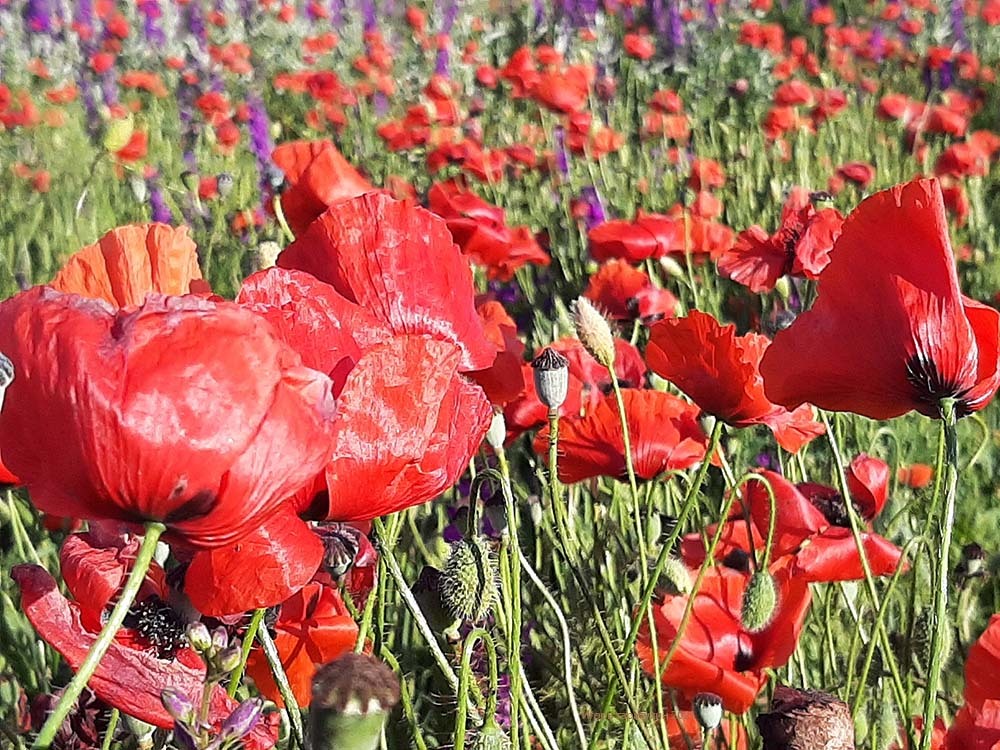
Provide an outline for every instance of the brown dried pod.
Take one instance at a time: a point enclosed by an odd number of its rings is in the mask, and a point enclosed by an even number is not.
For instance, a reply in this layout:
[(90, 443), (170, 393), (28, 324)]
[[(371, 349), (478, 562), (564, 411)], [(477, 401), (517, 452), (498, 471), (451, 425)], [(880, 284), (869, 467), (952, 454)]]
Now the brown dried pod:
[(759, 715), (756, 720), (763, 742), (764, 750), (855, 750), (854, 727), (847, 704), (831, 695), (817, 691), (803, 690), (780, 686), (774, 692), (770, 712)]

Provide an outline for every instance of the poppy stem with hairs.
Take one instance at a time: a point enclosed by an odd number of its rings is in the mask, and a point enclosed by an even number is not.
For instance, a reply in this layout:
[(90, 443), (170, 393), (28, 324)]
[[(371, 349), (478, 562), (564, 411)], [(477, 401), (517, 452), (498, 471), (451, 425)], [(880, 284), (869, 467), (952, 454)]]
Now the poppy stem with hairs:
[(521, 654), (522, 621), (521, 612), (521, 559), (522, 555), (519, 544), (516, 510), (511, 482), (510, 467), (502, 442), (495, 450), (501, 476), (501, 489), (504, 499), (507, 518), (506, 530), (508, 542), (515, 550), (510, 556), (509, 570), (502, 573), (510, 576), (510, 584), (512, 604), (509, 615), (510, 629), (508, 636), (508, 667), (511, 673), (511, 738), (513, 747), (519, 747), (519, 719), (521, 695), (520, 675), (522, 671)]
[(292, 740), (295, 746), (302, 749), (306, 748), (301, 712), (282, 664), (280, 654), (274, 641), (266, 627), (258, 629), (257, 638), (261, 645), (288, 715)]
[(267, 609), (261, 608), (255, 610), (250, 622), (245, 633), (241, 649), (241, 659), (237, 668), (232, 674), (228, 688), (228, 695), (234, 699), (243, 675), (245, 671), (246, 664), (259, 628)]
[[(955, 510), (958, 473), (958, 460), (955, 399), (942, 399), (941, 404), (941, 418), (945, 449), (943, 462), (940, 455), (937, 468), (938, 476), (943, 476), (944, 508), (940, 521), (940, 545), (934, 581), (933, 620), (930, 661), (924, 699), (923, 724), (919, 748), (923, 750), (930, 750), (936, 716), (937, 691), (942, 671), (946, 629), (950, 626), (947, 619), (950, 556)], [(934, 506), (938, 505), (938, 498), (934, 498)]]
[(562, 504), (562, 490), (558, 475), (558, 451), (559, 413), (557, 409), (550, 409), (548, 413), (549, 433), (548, 467), (549, 471), (549, 500), (560, 531), (564, 534), (567, 545), (575, 555), (578, 550), (578, 544), (573, 529)]
[(476, 628), (466, 638), (462, 653), (458, 691), (457, 695), (458, 701), (454, 740), (454, 750), (464, 750), (467, 726), (469, 689), (472, 675), (471, 661), (476, 644), (481, 642), (486, 650), (487, 656), (489, 680), (489, 689), (485, 711), (486, 722), (494, 721), (497, 707), (498, 673), (496, 647), (491, 635), (484, 628)]
[(108, 619), (79, 669), (65, 689), (52, 713), (48, 716), (32, 746), (34, 750), (47, 750), (51, 745), (60, 726), (75, 706), (79, 697), (98, 667), (101, 660), (111, 645), (144, 581), (154, 555), (158, 540), (166, 528), (164, 524), (157, 522), (146, 523), (144, 536), (131, 571), (117, 602)]

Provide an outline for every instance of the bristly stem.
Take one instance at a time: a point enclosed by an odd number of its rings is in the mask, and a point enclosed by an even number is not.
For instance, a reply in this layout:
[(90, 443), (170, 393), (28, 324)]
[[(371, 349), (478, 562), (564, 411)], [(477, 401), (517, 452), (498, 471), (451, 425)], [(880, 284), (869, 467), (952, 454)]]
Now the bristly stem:
[(521, 561), (522, 555), (519, 544), (518, 527), (515, 503), (511, 484), (510, 469), (505, 450), (501, 444), (495, 451), (498, 461), (501, 478), (501, 489), (505, 504), (507, 519), (507, 539), (513, 550), (510, 556), (509, 570), (504, 572), (509, 574), (512, 605), (509, 614), (508, 652), (507, 657), (510, 672), (511, 700), (511, 741), (514, 748), (519, 748), (521, 687), (520, 675), (522, 671), (521, 654), (522, 621), (521, 606)]
[(301, 713), (286, 674), (276, 645), (266, 627), (258, 629), (257, 639), (260, 643), (285, 706), (289, 719), (292, 741), (300, 749), (305, 749), (305, 739)]
[(945, 447), (945, 455), (943, 465), (939, 462), (937, 473), (946, 472), (942, 484), (944, 495), (944, 510), (940, 520), (940, 548), (934, 578), (932, 634), (930, 659), (924, 696), (923, 722), (919, 750), (930, 750), (936, 716), (937, 692), (942, 672), (946, 629), (950, 626), (947, 620), (950, 558), (955, 511), (958, 474), (958, 454), (955, 403), (954, 399), (942, 399), (941, 404), (941, 418)]
[(122, 625), (151, 565), (158, 540), (166, 528), (164, 524), (157, 522), (148, 522), (145, 527), (145, 534), (130, 573), (116, 604), (80, 668), (66, 687), (55, 708), (45, 721), (33, 745), (34, 750), (47, 750), (51, 745), (60, 726), (75, 706), (83, 690), (95, 672)]

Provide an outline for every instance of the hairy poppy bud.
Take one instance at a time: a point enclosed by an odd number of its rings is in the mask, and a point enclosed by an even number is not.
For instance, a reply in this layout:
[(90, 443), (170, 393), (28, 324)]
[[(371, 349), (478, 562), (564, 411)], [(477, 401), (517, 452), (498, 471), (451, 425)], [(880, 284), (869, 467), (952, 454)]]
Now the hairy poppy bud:
[(110, 153), (114, 153), (119, 151), (127, 145), (131, 139), (134, 131), (134, 119), (130, 113), (127, 117), (121, 118), (116, 118), (108, 122), (104, 133), (103, 144), (104, 148)]
[(609, 324), (605, 318), (587, 298), (581, 296), (573, 304), (573, 321), (577, 336), (584, 347), (598, 362), (609, 370), (613, 369), (615, 358), (615, 353), (614, 337)]
[(700, 726), (707, 731), (713, 730), (721, 724), (723, 713), (722, 698), (716, 694), (708, 692), (703, 692), (695, 695), (692, 704), (694, 714)]
[(688, 595), (692, 589), (691, 575), (689, 570), (685, 564), (678, 558), (671, 555), (667, 557), (663, 572), (663, 575), (669, 585), (677, 595)]
[(474, 746), (474, 750), (510, 750), (512, 746), (511, 742), (506, 734), (493, 717), (489, 717), (484, 725), (477, 735)]
[(497, 573), (485, 540), (479, 536), (471, 539), (464, 539), (454, 544), (439, 581), (440, 591), (444, 605), (457, 620), (476, 622), (484, 618), (491, 609), (495, 596)]
[(493, 416), (488, 430), (486, 434), (486, 442), (494, 451), (498, 451), (502, 448), (506, 435), (506, 429), (505, 420), (502, 412), (496, 412)]
[(390, 669), (373, 657), (364, 654), (348, 653), (318, 669), (313, 679), (310, 715), (311, 745), (315, 750), (374, 750), (378, 745), (383, 726), (388, 715), (399, 699), (400, 691), (398, 679)]
[(686, 271), (675, 259), (668, 255), (666, 255), (659, 259), (659, 264), (662, 270), (669, 276), (676, 279), (682, 279), (686, 278)]
[(536, 392), (540, 401), (551, 410), (556, 410), (564, 403), (568, 393), (569, 371), (569, 362), (564, 356), (548, 346), (531, 363), (534, 374)]
[(773, 577), (765, 570), (758, 570), (752, 575), (744, 593), (742, 604), (741, 616), (742, 624), (749, 632), (754, 633), (762, 631), (770, 624), (777, 607), (777, 589)]

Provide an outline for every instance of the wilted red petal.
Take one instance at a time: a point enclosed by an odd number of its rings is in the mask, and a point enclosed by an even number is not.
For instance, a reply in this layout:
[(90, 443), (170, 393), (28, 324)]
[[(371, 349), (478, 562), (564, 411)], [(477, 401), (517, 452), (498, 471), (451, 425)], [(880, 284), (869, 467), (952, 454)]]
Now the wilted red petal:
[(475, 309), (471, 269), (456, 247), (443, 220), (407, 201), (397, 201), (383, 194), (370, 194), (339, 203), (336, 209), (327, 211), (278, 257), (278, 266), (303, 270), (332, 285), (343, 296), (368, 310), (397, 334), (426, 334), (453, 342), (462, 349), (461, 367), (463, 371), (481, 370), (492, 365), (497, 350), (486, 337)]
[[(170, 688), (189, 696), (201, 696), (205, 677), (205, 665), (191, 649), (181, 649), (173, 660), (160, 659), (153, 653), (127, 646), (115, 639), (103, 657), (88, 685), (103, 701), (138, 719), (162, 728), (173, 728), (174, 720), (163, 706), (160, 697), (164, 689)], [(39, 565), (18, 565), (11, 573), (21, 592), (21, 609), (42, 638), (61, 654), (74, 671), (81, 666), (97, 636), (81, 624), (79, 607), (62, 596), (54, 579)]]

